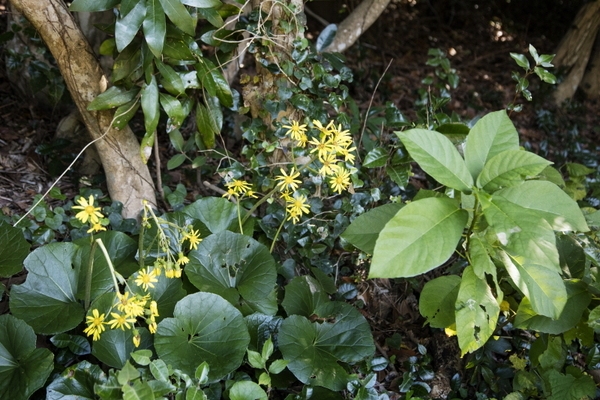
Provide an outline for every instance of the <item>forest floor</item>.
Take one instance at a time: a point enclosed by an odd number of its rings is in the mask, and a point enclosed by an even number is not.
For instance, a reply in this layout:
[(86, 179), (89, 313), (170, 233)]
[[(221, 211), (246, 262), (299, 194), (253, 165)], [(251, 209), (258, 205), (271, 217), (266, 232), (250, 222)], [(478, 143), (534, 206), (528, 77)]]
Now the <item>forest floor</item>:
[[(433, 72), (433, 68), (426, 65), (428, 48), (438, 48), (445, 52), (460, 78), (460, 85), (454, 90), (448, 108), (467, 121), (504, 107), (514, 100), (515, 84), (511, 79), (511, 71), (519, 70), (509, 52), (526, 53), (529, 44), (533, 44), (540, 53), (553, 53), (577, 12), (577, 7), (563, 5), (559, 2), (530, 1), (528, 6), (508, 1), (486, 1), (479, 5), (474, 1), (439, 1), (403, 0), (393, 2), (371, 29), (345, 54), (355, 75), (351, 90), (364, 113), (372, 100), (374, 106), (392, 101), (410, 120), (414, 115), (417, 90), (424, 87), (421, 81)], [(67, 165), (65, 156), (77, 153), (77, 147), (67, 147), (55, 137), (58, 124), (66, 114), (63, 110), (41, 109), (33, 100), (18, 96), (8, 77), (5, 56), (0, 60), (0, 208), (5, 215), (24, 214), (31, 206), (35, 195), (45, 192)], [(389, 388), (395, 388), (402, 379), (402, 360), (418, 355), (419, 345), (424, 345), (431, 356), (435, 375), (431, 384), (437, 396), (442, 397), (449, 391), (449, 379), (464, 368), (455, 339), (425, 328), (417, 309), (418, 296), (409, 285), (392, 285), (388, 280), (374, 280), (364, 284), (363, 299), (367, 307), (364, 311), (372, 326), (380, 353), (387, 357), (396, 356), (396, 362), (380, 376), (379, 383)], [(600, 106), (598, 102), (577, 97), (570, 104), (557, 107), (552, 101), (550, 88), (540, 87), (538, 79), (532, 80), (533, 103), (524, 104), (523, 112), (511, 114), (524, 145), (558, 164), (570, 159), (569, 149), (582, 149), (577, 143), (596, 143), (600, 127)], [(90, 183), (79, 174), (67, 174), (57, 185), (68, 198), (74, 198), (81, 186)], [(323, 25), (309, 18), (310, 31), (314, 39)], [(388, 339), (400, 335), (403, 345), (391, 347)], [(584, 144), (589, 156), (597, 158), (598, 153)], [(166, 147), (160, 151), (166, 163), (170, 150)], [(170, 184), (177, 185), (179, 177), (171, 173)], [(0, 28), (7, 27), (4, 20)], [(137, 129), (144, 130), (139, 123)]]

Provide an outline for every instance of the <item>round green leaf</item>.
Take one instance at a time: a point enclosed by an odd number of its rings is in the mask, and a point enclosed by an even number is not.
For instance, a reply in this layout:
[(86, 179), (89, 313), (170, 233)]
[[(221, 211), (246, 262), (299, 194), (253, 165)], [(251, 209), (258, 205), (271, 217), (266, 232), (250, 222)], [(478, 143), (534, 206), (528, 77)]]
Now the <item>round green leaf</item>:
[(268, 398), (266, 393), (257, 383), (250, 381), (237, 381), (231, 388), (229, 392), (229, 396), (231, 400), (265, 400)]
[(94, 385), (106, 381), (106, 376), (99, 366), (92, 364), (87, 361), (83, 361), (68, 368), (58, 377), (51, 382), (46, 391), (46, 400), (76, 399), (81, 400), (89, 399), (91, 400), (96, 399)]
[(338, 362), (355, 363), (373, 355), (375, 349), (371, 332), (368, 324), (364, 317), (353, 307), (347, 304), (339, 302), (330, 302), (319, 306), (315, 313), (321, 323), (313, 323), (303, 316), (294, 315), (288, 318), (282, 323), (279, 334), (279, 347), (285, 360), (289, 361), (288, 368), (301, 382), (312, 385), (321, 386), (337, 391), (345, 388), (348, 378), (348, 374)]
[(250, 338), (243, 318), (240, 312), (228, 302), (220, 296), (210, 293), (199, 292), (187, 296), (177, 303), (174, 313), (174, 318), (167, 318), (159, 323), (154, 343), (158, 356), (167, 363), (189, 375), (193, 376), (198, 365), (205, 361), (210, 365), (209, 381), (217, 381), (240, 366), (246, 353)]
[(84, 314), (83, 306), (79, 302), (76, 297), (78, 287), (76, 271), (70, 266), (77, 247), (74, 243), (52, 243), (34, 250), (25, 260), (24, 264), (29, 273), (25, 282), (20, 285), (14, 285), (11, 290), (10, 307), (12, 313), (32, 326), (36, 333), (49, 334), (62, 333), (75, 327), (82, 322)]
[(199, 220), (213, 233), (217, 233), (226, 230), (230, 230), (237, 225), (237, 212), (236, 205), (225, 199), (217, 197), (206, 197), (198, 200), (183, 209), (183, 212), (193, 218)]
[(53, 369), (53, 355), (49, 350), (44, 348), (36, 349), (36, 336), (32, 328), (22, 321), (9, 314), (0, 316), (0, 399), (26, 399), (38, 389), (42, 387)]
[(9, 277), (21, 271), (23, 266), (23, 262), (29, 253), (30, 245), (24, 238), (21, 229), (13, 227), (5, 222), (0, 221), (0, 277)]
[(306, 317), (310, 317), (320, 305), (329, 301), (328, 297), (322, 287), (316, 279), (310, 276), (300, 276), (294, 278), (285, 288), (285, 296), (282, 305), (288, 315), (301, 315)]
[(439, 198), (433, 197), (419, 200), (408, 204), (398, 212), (386, 225), (379, 235), (376, 243), (369, 277), (393, 278), (398, 277), (409, 277), (424, 273), (444, 263), (454, 252), (467, 222), (468, 213), (458, 207), (456, 201), (448, 198)]
[(198, 245), (198, 249), (190, 252), (189, 257), (190, 261), (185, 270), (192, 284), (202, 291), (218, 294), (242, 310), (245, 315), (250, 314), (256, 311), (266, 314), (274, 314), (277, 310), (276, 299), (272, 296), (276, 282), (276, 264), (267, 247), (248, 236), (228, 231), (223, 231), (207, 237)]

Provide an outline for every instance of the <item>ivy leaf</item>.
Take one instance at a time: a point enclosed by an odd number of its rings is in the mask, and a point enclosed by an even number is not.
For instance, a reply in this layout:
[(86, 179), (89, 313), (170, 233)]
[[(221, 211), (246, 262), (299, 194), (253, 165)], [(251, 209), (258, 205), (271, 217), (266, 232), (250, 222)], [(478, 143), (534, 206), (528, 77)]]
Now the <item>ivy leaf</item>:
[(542, 217), (551, 225), (554, 230), (561, 231), (575, 231), (586, 232), (590, 230), (579, 207), (575, 201), (569, 197), (566, 193), (553, 183), (546, 181), (527, 181), (517, 186), (503, 189), (495, 193), (493, 197), (501, 197)]
[(436, 328), (445, 328), (451, 326), (455, 321), (455, 305), (461, 281), (460, 277), (456, 275), (440, 276), (428, 282), (424, 286), (419, 299), (419, 311), (427, 320), (431, 327)]
[(422, 169), (437, 181), (446, 186), (459, 190), (470, 194), (474, 181), (464, 161), (456, 148), (447, 137), (438, 132), (421, 129), (412, 129), (404, 132), (395, 132), (400, 139), (413, 159), (417, 162)]
[(472, 266), (468, 266), (463, 272), (462, 278), (455, 305), (456, 309), (456, 322), (458, 342), (461, 349), (461, 357), (468, 352), (472, 352), (482, 347), (493, 333), (496, 327), (500, 309), (499, 304), (502, 299), (496, 299), (486, 281), (481, 279), (475, 275)]
[(343, 390), (346, 386), (349, 375), (338, 362), (355, 363), (373, 355), (374, 347), (372, 336), (367, 321), (356, 309), (347, 304), (339, 302), (331, 302), (321, 305), (315, 312), (316, 316), (325, 322), (319, 323), (311, 323), (306, 317), (294, 315), (284, 320), (279, 331), (279, 347), (285, 360), (289, 360), (288, 369), (302, 382), (309, 385), (323, 386), (335, 391)]
[(0, 398), (9, 399), (27, 399), (38, 389), (42, 387), (53, 369), (53, 363), (54, 355), (46, 348), (36, 349), (36, 336), (32, 328), (23, 321), (8, 314), (0, 315)]
[(308, 317), (314, 314), (316, 309), (323, 304), (329, 301), (327, 294), (317, 280), (310, 276), (296, 276), (285, 288), (285, 296), (282, 302), (282, 305), (288, 315), (300, 315)]
[(84, 314), (83, 308), (76, 298), (76, 293), (78, 288), (76, 271), (71, 266), (73, 256), (77, 246), (72, 243), (50, 243), (33, 251), (24, 261), (25, 267), (29, 272), (24, 284), (11, 286), (10, 307), (12, 313), (32, 326), (36, 333), (47, 334), (62, 333), (75, 327), (82, 322)]
[(234, 371), (241, 365), (249, 343), (250, 337), (243, 318), (240, 312), (226, 300), (216, 294), (199, 292), (187, 296), (177, 303), (174, 313), (174, 318), (167, 318), (160, 322), (155, 337), (154, 346), (159, 357), (167, 363), (189, 375), (193, 376), (200, 361), (205, 361), (210, 365), (209, 378), (210, 383), (217, 381), (229, 373)]
[(190, 252), (188, 256), (190, 260), (186, 267), (186, 275), (192, 284), (202, 291), (218, 294), (230, 302), (246, 315), (256, 312), (274, 315), (277, 310), (277, 303), (272, 294), (276, 283), (276, 264), (267, 247), (248, 236), (228, 231), (223, 231), (207, 237), (198, 245), (198, 249)]
[(120, 52), (130, 44), (139, 30), (144, 20), (146, 13), (146, 8), (145, 1), (137, 1), (134, 8), (121, 18), (117, 18), (115, 25), (115, 41), (117, 49)]
[(375, 208), (367, 212), (362, 214), (351, 223), (341, 236), (345, 240), (362, 251), (369, 254), (373, 254), (376, 241), (381, 231), (390, 220), (404, 205), (400, 203), (390, 203)]
[(591, 295), (589, 292), (586, 284), (580, 281), (565, 281), (567, 296), (566, 303), (558, 319), (552, 319), (546, 316), (537, 315), (533, 308), (529, 299), (525, 298), (522, 300), (517, 311), (514, 324), (517, 329), (528, 329), (551, 334), (558, 335), (571, 329), (577, 325), (591, 300)]
[(431, 197), (412, 202), (403, 207), (386, 225), (380, 233), (375, 246), (369, 277), (409, 277), (424, 273), (444, 263), (454, 252), (464, 230), (468, 217), (467, 211), (460, 209), (454, 200), (447, 198), (441, 198)]
[(46, 390), (46, 400), (58, 400), (67, 398), (82, 399), (80, 400), (89, 399), (91, 400), (96, 399), (94, 388), (94, 384), (99, 384), (106, 380), (106, 376), (99, 366), (91, 364), (87, 361), (83, 361), (64, 370), (61, 375), (52, 381)]
[(146, 0), (147, 9), (145, 18), (142, 25), (146, 43), (156, 58), (160, 59), (161, 57), (164, 45), (166, 33), (166, 22), (165, 13), (161, 5), (159, 0)]
[(533, 153), (521, 150), (507, 150), (493, 157), (486, 163), (477, 179), (477, 186), (482, 188), (488, 192), (492, 192), (502, 187), (508, 187), (517, 185), (521, 183), (526, 176), (535, 176), (542, 172), (546, 167), (553, 163)]
[(30, 247), (29, 243), (25, 239), (21, 229), (14, 227), (3, 221), (0, 221), (0, 243), (3, 243), (0, 246), (0, 277), (9, 277), (21, 271), (23, 267), (23, 262), (29, 253)]
[(477, 178), (487, 161), (506, 150), (519, 150), (519, 140), (517, 131), (505, 110), (490, 113), (480, 119), (473, 127), (467, 136), (464, 153), (467, 167), (474, 179)]

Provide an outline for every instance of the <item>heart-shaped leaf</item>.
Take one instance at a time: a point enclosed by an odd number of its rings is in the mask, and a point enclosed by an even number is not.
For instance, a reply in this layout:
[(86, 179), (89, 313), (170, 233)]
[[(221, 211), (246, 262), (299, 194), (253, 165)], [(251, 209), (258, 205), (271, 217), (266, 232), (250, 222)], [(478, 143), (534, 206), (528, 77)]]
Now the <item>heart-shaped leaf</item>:
[(96, 399), (94, 385), (102, 383), (106, 380), (106, 376), (99, 366), (92, 364), (87, 361), (83, 361), (64, 370), (61, 375), (52, 381), (46, 390), (46, 400), (74, 399), (83, 400), (88, 399), (92, 400)]
[(220, 379), (240, 366), (246, 353), (250, 338), (242, 314), (226, 300), (216, 294), (199, 292), (187, 296), (177, 303), (174, 312), (174, 318), (167, 318), (159, 323), (154, 343), (158, 356), (167, 363), (189, 375), (194, 377), (195, 370), (202, 362), (206, 361), (210, 367), (209, 381), (213, 382)]
[(23, 267), (23, 262), (29, 253), (30, 245), (25, 239), (21, 230), (10, 225), (3, 221), (0, 221), (0, 277), (9, 277), (21, 271)]

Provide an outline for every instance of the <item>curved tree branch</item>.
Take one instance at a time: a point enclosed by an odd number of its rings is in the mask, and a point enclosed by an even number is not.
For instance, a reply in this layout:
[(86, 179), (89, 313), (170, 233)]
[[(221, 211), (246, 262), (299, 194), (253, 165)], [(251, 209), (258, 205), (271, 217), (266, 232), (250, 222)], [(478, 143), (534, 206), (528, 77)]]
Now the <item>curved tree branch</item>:
[(111, 127), (114, 111), (87, 111), (87, 105), (98, 95), (107, 89), (107, 81), (91, 48), (62, 0), (50, 0), (42, 2), (38, 0), (10, 0), (14, 7), (25, 16), (38, 31), (55, 58), (70, 93), (92, 138), (96, 139), (106, 135), (95, 143), (107, 178), (109, 192), (112, 199), (123, 203), (123, 216), (127, 218), (136, 217), (142, 209), (142, 200), (147, 200), (152, 204), (156, 204), (154, 186), (147, 167), (142, 161), (139, 151), (139, 143), (129, 127), (119, 131)]
[(324, 51), (327, 52), (342, 52), (355, 43), (362, 34), (373, 24), (386, 8), (391, 0), (363, 0), (352, 12), (347, 18), (342, 21), (338, 27), (337, 33), (333, 41)]

